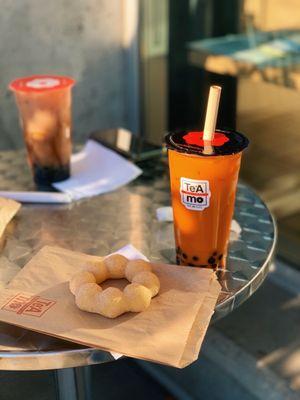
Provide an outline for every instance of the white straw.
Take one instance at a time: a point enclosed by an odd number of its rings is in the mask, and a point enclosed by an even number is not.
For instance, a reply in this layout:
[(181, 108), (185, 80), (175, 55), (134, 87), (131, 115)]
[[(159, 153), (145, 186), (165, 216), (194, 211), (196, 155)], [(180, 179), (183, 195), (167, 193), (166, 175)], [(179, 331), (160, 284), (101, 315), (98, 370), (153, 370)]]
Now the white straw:
[(213, 139), (216, 127), (216, 124), (218, 113), (219, 104), (221, 91), (221, 87), (219, 86), (211, 86), (210, 88), (208, 101), (206, 113), (204, 129), (203, 136), (203, 140), (206, 141), (212, 141)]

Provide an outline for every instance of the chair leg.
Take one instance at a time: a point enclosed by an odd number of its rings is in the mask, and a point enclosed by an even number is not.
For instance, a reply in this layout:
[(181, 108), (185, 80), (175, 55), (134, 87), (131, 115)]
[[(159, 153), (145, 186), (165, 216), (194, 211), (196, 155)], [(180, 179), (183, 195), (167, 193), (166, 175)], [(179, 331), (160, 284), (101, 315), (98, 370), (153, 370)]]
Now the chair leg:
[(86, 367), (70, 368), (55, 370), (56, 381), (57, 385), (57, 400), (91, 400), (91, 386), (90, 371), (90, 367)]

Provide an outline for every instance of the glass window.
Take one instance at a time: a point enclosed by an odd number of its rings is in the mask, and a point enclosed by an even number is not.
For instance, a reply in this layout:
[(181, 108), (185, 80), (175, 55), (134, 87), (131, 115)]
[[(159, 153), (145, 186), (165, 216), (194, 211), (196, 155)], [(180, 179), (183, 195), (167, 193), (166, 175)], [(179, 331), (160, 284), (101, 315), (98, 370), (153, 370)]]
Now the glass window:
[[(142, 31), (147, 20), (147, 35), (158, 41), (160, 51), (150, 53), (151, 46), (142, 35), (142, 60), (145, 98), (143, 108), (144, 134), (154, 141), (161, 142), (162, 131), (180, 128), (202, 128), (208, 89), (212, 83), (222, 84), (223, 90), (217, 127), (236, 128), (247, 135), (251, 141), (251, 145), (244, 158), (240, 177), (248, 183), (261, 195), (277, 218), (279, 229), (279, 255), (300, 267), (300, 130), (300, 13), (298, 0), (229, 0), (225, 1), (211, 0), (190, 0), (186, 1), (154, 1), (143, 8)], [(158, 20), (149, 18), (149, 14), (161, 16)]]

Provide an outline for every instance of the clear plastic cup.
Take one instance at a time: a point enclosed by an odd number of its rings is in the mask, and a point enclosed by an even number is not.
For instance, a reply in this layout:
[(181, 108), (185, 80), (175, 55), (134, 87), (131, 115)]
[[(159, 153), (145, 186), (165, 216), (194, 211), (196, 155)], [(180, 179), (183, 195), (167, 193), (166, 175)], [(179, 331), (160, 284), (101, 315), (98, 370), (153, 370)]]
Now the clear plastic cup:
[(166, 139), (168, 150), (171, 190), (174, 219), (174, 228), (176, 247), (177, 263), (183, 265), (217, 268), (225, 266), (230, 229), (234, 208), (235, 197), (242, 152), (248, 144), (247, 138), (240, 133), (233, 131), (217, 131), (209, 153), (205, 153), (205, 147), (202, 138), (202, 132), (178, 132), (169, 134)]
[(72, 149), (71, 136), (71, 107), (72, 95), (71, 90), (75, 82), (72, 78), (61, 76), (41, 75), (19, 78), (11, 82), (9, 87), (14, 93), (19, 112), (20, 122), (24, 137), (25, 144), (27, 149), (28, 161), (32, 169), (34, 181), (38, 187), (48, 186), (52, 183), (61, 181), (67, 179), (70, 175), (70, 158)]

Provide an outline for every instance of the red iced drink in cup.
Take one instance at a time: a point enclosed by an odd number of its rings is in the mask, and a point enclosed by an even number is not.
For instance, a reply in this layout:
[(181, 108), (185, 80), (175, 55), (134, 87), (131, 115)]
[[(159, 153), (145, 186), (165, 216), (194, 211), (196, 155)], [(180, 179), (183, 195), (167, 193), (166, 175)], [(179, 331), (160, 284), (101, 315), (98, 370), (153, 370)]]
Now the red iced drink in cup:
[(21, 125), (27, 150), (28, 157), (28, 161), (32, 169), (35, 183), (39, 186), (48, 186), (52, 183), (61, 181), (67, 179), (70, 175), (70, 157), (72, 148), (71, 139), (71, 90), (75, 82), (72, 78), (62, 76), (44, 75), (37, 75), (17, 79), (11, 82), (9, 86), (14, 93), (19, 111)]

